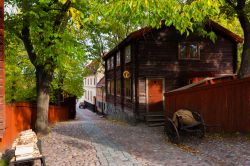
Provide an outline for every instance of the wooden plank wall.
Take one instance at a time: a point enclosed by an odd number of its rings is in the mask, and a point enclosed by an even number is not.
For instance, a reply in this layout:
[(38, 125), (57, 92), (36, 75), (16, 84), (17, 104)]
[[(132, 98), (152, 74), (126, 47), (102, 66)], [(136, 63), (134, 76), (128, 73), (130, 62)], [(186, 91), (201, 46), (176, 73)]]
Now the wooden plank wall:
[(4, 133), (5, 127), (5, 118), (4, 113), (5, 115), (4, 108), (4, 1), (0, 1), (0, 138), (2, 138)]
[[(11, 104), (7, 104), (5, 109), (6, 113), (6, 129), (3, 137), (0, 142), (0, 152), (4, 150), (10, 146), (18, 134), (21, 131), (33, 128), (34, 129), (36, 113), (36, 105), (35, 105), (28, 103), (15, 103)], [(64, 121), (71, 119), (73, 119), (72, 114), (72, 110), (70, 109), (75, 109), (75, 105), (72, 101), (71, 105), (66, 103), (61, 106), (54, 106), (50, 105), (49, 107), (48, 120), (50, 124), (53, 124), (57, 122)]]
[[(235, 55), (235, 50), (236, 44), (220, 35), (221, 34), (217, 34), (217, 39), (215, 43), (214, 43), (208, 39), (200, 37), (196, 35), (192, 34), (189, 37), (181, 36), (174, 29), (168, 28), (167, 29), (147, 35), (143, 38), (138, 41), (138, 58), (139, 60), (138, 65), (139, 73), (138, 78), (151, 77), (164, 77), (173, 82), (168, 82), (172, 85), (167, 84), (166, 89), (174, 89), (187, 84), (188, 79), (195, 77), (210, 77), (216, 74), (230, 74), (234, 73), (234, 61), (236, 61)], [(178, 60), (178, 42), (195, 42), (199, 43), (200, 47), (200, 60)]]
[(166, 100), (166, 116), (173, 112), (181, 108), (185, 108), (196, 111), (201, 113), (203, 117), (205, 122), (208, 126), (208, 131), (214, 131), (237, 132), (235, 131), (244, 132), (250, 132), (250, 76), (249, 78), (227, 81), (212, 85), (208, 85), (200, 87), (191, 88), (189, 89), (165, 94)]

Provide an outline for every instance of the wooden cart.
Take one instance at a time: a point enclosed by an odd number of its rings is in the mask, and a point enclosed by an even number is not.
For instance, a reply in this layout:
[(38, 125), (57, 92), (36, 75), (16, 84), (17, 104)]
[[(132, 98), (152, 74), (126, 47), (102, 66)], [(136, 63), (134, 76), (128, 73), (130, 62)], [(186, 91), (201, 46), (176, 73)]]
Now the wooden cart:
[(192, 133), (196, 135), (197, 137), (202, 138), (204, 137), (205, 133), (205, 124), (203, 119), (199, 113), (191, 111), (194, 118), (195, 118), (196, 121), (197, 122), (191, 125), (183, 125), (181, 122), (181, 117), (177, 117), (178, 123), (178, 127), (176, 127), (176, 126), (171, 118), (168, 117), (166, 121), (164, 131), (165, 133), (168, 137), (171, 142), (178, 144), (180, 143), (180, 136), (183, 134), (188, 133)]

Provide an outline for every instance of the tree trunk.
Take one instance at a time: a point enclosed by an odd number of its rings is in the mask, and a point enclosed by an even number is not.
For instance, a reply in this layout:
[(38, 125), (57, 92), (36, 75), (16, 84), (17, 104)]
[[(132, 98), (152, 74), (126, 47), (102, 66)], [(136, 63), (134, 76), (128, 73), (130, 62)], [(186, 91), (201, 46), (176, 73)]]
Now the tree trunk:
[(241, 60), (241, 64), (239, 72), (239, 76), (240, 78), (245, 77), (249, 77), (250, 75), (250, 23), (246, 15), (244, 16), (239, 17), (239, 19), (244, 32), (244, 40), (242, 56)]
[(245, 6), (245, 4), (238, 4), (240, 9), (237, 13), (238, 13), (238, 17), (242, 28), (244, 33), (244, 40), (242, 56), (241, 61), (240, 69), (238, 74), (240, 78), (247, 77), (249, 77), (250, 75), (250, 22), (247, 15), (244, 10)]
[(44, 67), (38, 66), (36, 69), (37, 88), (37, 116), (35, 127), (36, 131), (40, 133), (45, 133), (45, 134), (49, 131), (48, 128), (48, 118), (49, 100), (49, 96), (50, 86), (52, 79), (53, 74), (53, 70), (49, 71), (43, 71)]

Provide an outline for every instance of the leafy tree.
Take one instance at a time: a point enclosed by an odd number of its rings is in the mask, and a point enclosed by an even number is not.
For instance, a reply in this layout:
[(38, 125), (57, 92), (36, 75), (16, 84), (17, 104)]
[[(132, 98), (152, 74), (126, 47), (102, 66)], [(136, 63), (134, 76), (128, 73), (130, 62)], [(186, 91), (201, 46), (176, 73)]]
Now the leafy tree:
[[(83, 9), (80, 17), (84, 17), (84, 13), (87, 9), (85, 1), (74, 3), (76, 1), (64, 0), (5, 0), (5, 7), (7, 8), (16, 9), (16, 12), (5, 12), (5, 20), (6, 30), (11, 34), (13, 34), (21, 40), (28, 55), (30, 61), (35, 68), (37, 103), (37, 111), (36, 130), (39, 132), (47, 132), (48, 122), (48, 117), (49, 95), (52, 79), (57, 68), (63, 68), (68, 65), (72, 65), (71, 62), (65, 63), (67, 57), (75, 58), (75, 61), (79, 60), (82, 55), (83, 57), (83, 47), (78, 35), (77, 19), (81, 13), (77, 12), (76, 8), (80, 6)], [(68, 79), (67, 73), (63, 73), (66, 79)]]
[(6, 74), (5, 81), (6, 81), (5, 86), (5, 98), (6, 102), (14, 102), (27, 101), (34, 102), (36, 97), (35, 94), (36, 89), (35, 86), (36, 81), (35, 80), (35, 71), (34, 67), (30, 62), (26, 52), (23, 48), (23, 46), (18, 39), (14, 36), (8, 33), (4, 33), (6, 38), (14, 37), (13, 40), (6, 40), (5, 43), (5, 56), (5, 69), (5, 76)]
[[(183, 34), (184, 33), (188, 34), (193, 31), (197, 28), (202, 26), (201, 23), (204, 22), (204, 19), (209, 18), (216, 15), (220, 13), (220, 8), (219, 2), (211, 0), (202, 0), (192, 1), (188, 2), (184, 0), (168, 0), (170, 1), (162, 0), (155, 1), (153, 0), (139, 0), (135, 1), (131, 0), (128, 1), (112, 0), (105, 3), (101, 3), (95, 6), (100, 12), (96, 15), (99, 19), (103, 18), (104, 20), (117, 19), (118, 22), (123, 22), (127, 21), (131, 25), (140, 27), (145, 26), (160, 27), (160, 22), (163, 18), (167, 26), (173, 25), (178, 30)], [(128, 18), (127, 20), (121, 19), (123, 18)], [(101, 18), (99, 13), (103, 16)], [(213, 35), (208, 33), (207, 35)]]
[[(113, 48), (114, 47), (121, 41), (129, 35), (132, 31), (136, 30), (136, 26), (131, 25), (129, 22), (129, 15), (121, 18), (118, 16), (112, 18), (106, 17), (105, 19), (101, 19), (100, 21), (95, 22), (89, 18), (89, 22), (88, 22), (81, 26), (84, 28), (84, 35), (86, 38), (86, 40), (84, 40), (85, 50), (87, 54), (87, 56), (91, 59), (100, 59), (100, 56), (104, 55), (106, 51)], [(101, 18), (102, 14), (99, 9), (97, 13), (94, 11), (90, 13), (93, 15), (98, 14), (98, 16), (96, 15), (97, 17)]]

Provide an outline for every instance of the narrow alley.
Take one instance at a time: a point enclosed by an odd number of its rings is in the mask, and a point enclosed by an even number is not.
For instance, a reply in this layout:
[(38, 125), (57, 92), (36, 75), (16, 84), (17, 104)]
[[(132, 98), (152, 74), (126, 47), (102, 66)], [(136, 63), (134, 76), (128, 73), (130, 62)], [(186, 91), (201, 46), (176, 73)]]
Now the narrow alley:
[(41, 138), (42, 142), (42, 152), (46, 157), (46, 164), (50, 166), (105, 166), (134, 166), (147, 165), (151, 166), (172, 165), (182, 165), (180, 166), (191, 165), (250, 165), (250, 152), (246, 150), (250, 148), (250, 140), (244, 137), (224, 138), (217, 138), (208, 136), (203, 140), (199, 140), (194, 138), (186, 140), (183, 144), (179, 146), (169, 143), (163, 133), (163, 128), (150, 128), (141, 123), (135, 126), (130, 125), (122, 122), (108, 120), (86, 109), (78, 109), (76, 120), (72, 121), (64, 122), (59, 123), (52, 127), (52, 130), (50, 134)]

